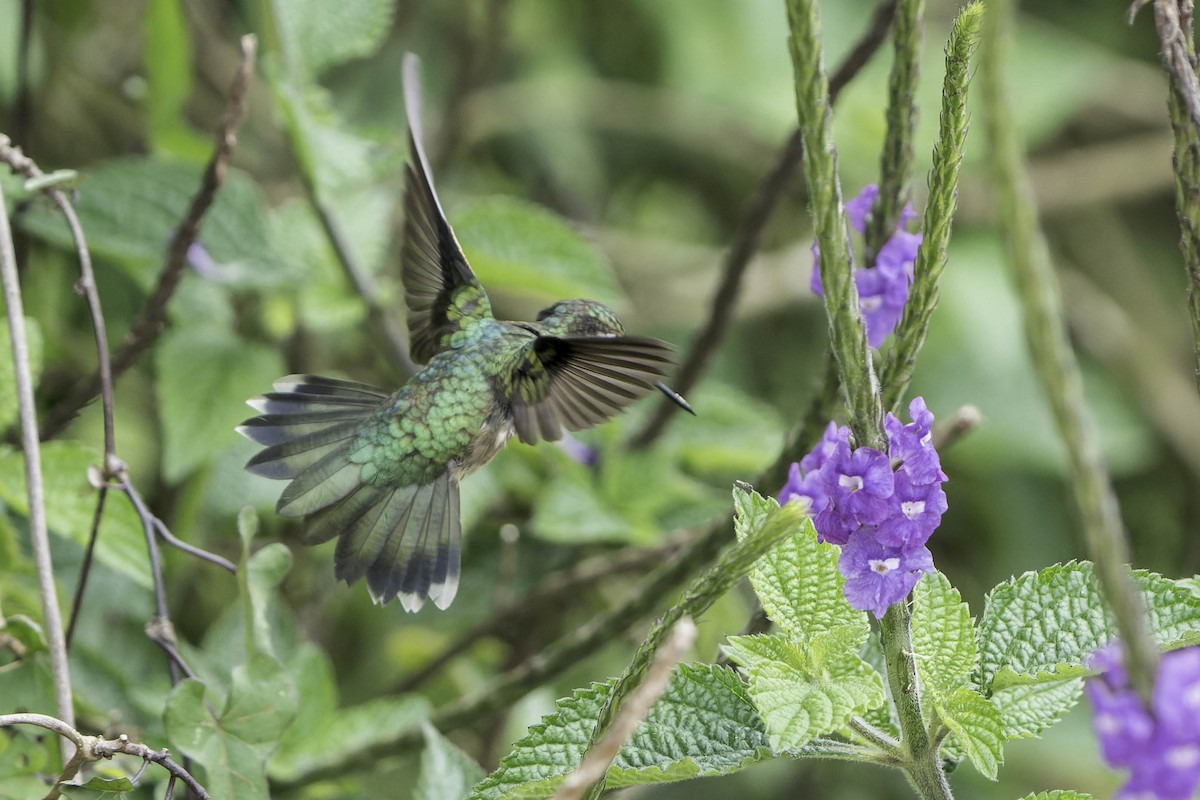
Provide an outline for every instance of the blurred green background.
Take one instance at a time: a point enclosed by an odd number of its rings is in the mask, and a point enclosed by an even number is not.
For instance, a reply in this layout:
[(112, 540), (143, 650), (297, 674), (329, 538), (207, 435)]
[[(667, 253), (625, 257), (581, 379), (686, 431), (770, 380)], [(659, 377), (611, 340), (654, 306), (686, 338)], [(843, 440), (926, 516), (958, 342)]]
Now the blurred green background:
[[(219, 126), (242, 32), (259, 33), (261, 55), (230, 183), (200, 237), (215, 266), (187, 275), (170, 310), (170, 329), (117, 387), (117, 445), (152, 507), (181, 538), (237, 559), (236, 511), (248, 503), (261, 511), (266, 536), (295, 547), (278, 624), (286, 639), (308, 639), (329, 655), (343, 704), (379, 698), (503, 601), (570, 563), (628, 546), (648, 546), (724, 513), (731, 479), (752, 480), (776, 455), (819, 382), (826, 337), (822, 310), (809, 291), (811, 229), (799, 179), (773, 216), (736, 308), (736, 323), (703, 384), (688, 396), (700, 417), (676, 420), (653, 449), (631, 456), (619, 449), (653, 405), (580, 438), (603, 454), (595, 475), (555, 448), (513, 445), (463, 488), (467, 530), (461, 595), (448, 613), (372, 607), (364, 589), (333, 583), (330, 546), (308, 550), (271, 510), (280, 486), (241, 471), (254, 448), (231, 431), (250, 412), (241, 403), (287, 372), (312, 370), (395, 388), (404, 380), (349, 285), (306, 198), (306, 181), (327, 204), (391, 309), (402, 315), (396, 246), (405, 150), (399, 64), (407, 50), (423, 58), (428, 142), (440, 195), (500, 317), (527, 318), (559, 296), (587, 295), (614, 304), (631, 332), (660, 336), (684, 349), (705, 318), (724, 252), (751, 197), (795, 125), (781, 0), (458, 0), (407, 3), (359, 20), (349, 12), (369, 4), (218, 2), (33, 3), (26, 74), (19, 69), (22, 1), (0, 0), (0, 127), (45, 169), (78, 169), (77, 195), (94, 255), (111, 338), (118, 342), (141, 307)], [(1200, 418), (1173, 201), (1166, 91), (1149, 16), (1129, 27), (1122, 6), (1055, 1), (1025, 4), (1011, 76), (1038, 196), (1063, 285), (1066, 308), (1139, 566), (1176, 577), (1200, 572)], [(958, 217), (937, 313), (912, 387), (940, 418), (969, 403), (983, 411), (983, 426), (943, 454), (950, 508), (930, 549), (977, 614), (990, 587), (1014, 574), (1083, 555), (1064, 476), (1064, 457), (1026, 355), (1019, 314), (993, 228), (980, 123), (969, 142)], [(114, 507), (72, 662), (85, 723), (155, 735), (166, 681), (160, 654), (141, 634), (152, 605), (133, 515)], [(94, 365), (91, 335), (62, 225), (44, 203), (11, 190), (28, 311), (40, 332), (42, 416)], [(1007, 798), (1057, 786), (1107, 795), (1119, 780), (1100, 766), (1083, 708), (1038, 740), (1010, 743), (999, 783), (988, 783), (965, 765), (951, 777), (959, 797)], [(422, 688), (435, 704), (458, 697), (636, 589), (637, 572), (617, 576), (478, 644)], [(909, 797), (900, 775), (839, 765), (780, 762), (717, 780), (625, 791), (623, 797)], [(451, 737), (489, 768), (561, 695), (620, 671), (645, 628), (639, 627), (510, 710)], [(877, 178), (890, 49), (886, 47), (841, 95), (834, 113), (844, 195)], [(181, 636), (198, 650), (219, 651), (237, 586), (225, 573), (167, 551), (170, 606)], [(17, 450), (0, 450), (0, 598), (4, 612), (38, 614), (24, 541)], [(957, 3), (928, 0), (913, 200), (920, 209), (936, 124), (944, 43)], [(75, 482), (63, 487), (51, 521), (64, 597), (73, 589), (93, 501)], [(93, 404), (49, 446), (48, 463), (73, 476), (98, 457), (99, 409)], [(405, 796), (416, 777), (411, 757), (337, 786), (311, 786), (303, 796)], [(841, 0), (824, 4), (826, 63), (835, 65), (867, 25), (873, 3)], [(705, 618), (694, 658), (711, 660), (724, 635), (741, 630), (754, 600), (744, 586)], [(0, 677), (0, 695), (41, 690)]]

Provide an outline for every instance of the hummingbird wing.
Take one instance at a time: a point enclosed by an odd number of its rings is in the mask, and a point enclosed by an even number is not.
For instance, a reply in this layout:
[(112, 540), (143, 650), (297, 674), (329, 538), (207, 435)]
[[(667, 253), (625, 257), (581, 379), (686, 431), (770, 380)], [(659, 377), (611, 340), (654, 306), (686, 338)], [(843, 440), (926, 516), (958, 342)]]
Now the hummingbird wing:
[[(261, 415), (247, 420), (237, 431), (265, 448), (248, 462), (247, 470), (265, 477), (290, 481), (278, 501), (277, 512), (284, 516), (305, 517), (305, 542), (315, 545), (336, 537), (335, 575), (349, 585), (364, 577), (373, 600), (382, 605), (399, 596), (405, 610), (417, 611), (427, 598), (444, 610), (455, 597), (459, 581), (461, 538), (458, 485), (444, 466), (418, 470), (407, 483), (383, 475), (367, 454), (374, 442), (389, 442), (392, 397), (368, 385), (310, 375), (292, 375), (275, 382), (275, 390), (249, 402)], [(365, 480), (368, 468), (373, 468), (377, 480)]]
[(613, 417), (634, 401), (655, 387), (656, 381), (671, 363), (669, 346), (660, 340), (640, 337), (565, 337), (539, 336), (518, 352), (511, 369), (503, 373), (498, 389), (511, 405), (515, 432), (524, 443), (535, 444), (540, 438), (551, 441), (561, 438), (563, 428), (573, 431), (593, 426)]
[(450, 337), (471, 323), (492, 316), (490, 303), (482, 286), (468, 264), (438, 200), (423, 147), (420, 108), (419, 60), (411, 52), (404, 60), (404, 91), (409, 134), (410, 162), (406, 169), (405, 192), (405, 214), (401, 251), (401, 273), (407, 305), (411, 357), (419, 364), (426, 363), (434, 355), (449, 346)]

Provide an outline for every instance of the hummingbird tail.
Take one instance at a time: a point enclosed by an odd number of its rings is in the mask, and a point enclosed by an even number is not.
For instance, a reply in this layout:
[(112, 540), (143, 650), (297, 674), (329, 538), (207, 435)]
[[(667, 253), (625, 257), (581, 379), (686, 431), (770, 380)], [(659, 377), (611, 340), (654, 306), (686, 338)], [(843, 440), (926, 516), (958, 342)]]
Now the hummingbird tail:
[(447, 608), (458, 590), (461, 541), (458, 485), (447, 472), (420, 486), (373, 485), (362, 481), (362, 464), (351, 462), (348, 453), (369, 419), (390, 396), (364, 384), (307, 375), (292, 375), (275, 382), (275, 390), (249, 402), (263, 415), (247, 420), (237, 431), (266, 447), (247, 464), (247, 470), (266, 477), (291, 481), (280, 498), (276, 510), (284, 516), (306, 516), (305, 541), (313, 545), (339, 537), (335, 558), (335, 575), (349, 585), (364, 577), (373, 600), (382, 605), (397, 597), (407, 611), (416, 612), (428, 597), (438, 608)]
[(340, 534), (335, 556), (335, 575), (349, 585), (364, 577), (373, 600), (382, 605), (397, 597), (406, 611), (418, 611), (427, 597), (440, 609), (446, 609), (455, 597), (459, 581), (461, 542), (458, 483), (446, 472), (428, 484), (402, 487), (362, 486), (342, 500), (309, 517), (309, 530), (329, 538), (329, 533), (336, 532)]

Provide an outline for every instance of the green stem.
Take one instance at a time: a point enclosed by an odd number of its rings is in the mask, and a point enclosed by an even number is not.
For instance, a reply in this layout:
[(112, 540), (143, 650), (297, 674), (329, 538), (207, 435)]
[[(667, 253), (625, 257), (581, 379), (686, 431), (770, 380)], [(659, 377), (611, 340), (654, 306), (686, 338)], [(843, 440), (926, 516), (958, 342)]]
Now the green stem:
[(923, 237), (914, 266), (915, 279), (893, 344), (880, 370), (880, 381), (883, 388), (883, 408), (894, 411), (902, 399), (913, 374), (917, 357), (924, 343), (930, 319), (939, 297), (938, 283), (946, 264), (946, 254), (957, 204), (957, 190), (959, 171), (964, 156), (968, 129), (967, 99), (971, 76), (971, 59), (978, 45), (984, 10), (982, 3), (974, 3), (963, 8), (953, 27), (946, 49), (946, 74), (944, 78), (939, 133), (933, 152), (933, 162), (929, 177), (929, 193), (922, 224)]
[(1162, 44), (1163, 67), (1170, 79), (1168, 105), (1175, 145), (1173, 160), (1177, 217), (1182, 233), (1180, 243), (1188, 278), (1188, 305), (1193, 329), (1197, 387), (1200, 388), (1200, 132), (1189, 110), (1187, 96), (1195, 98), (1199, 90), (1194, 68), (1195, 48), (1190, 25), (1181, 25), (1177, 8), (1171, 3), (1157, 2), (1154, 6), (1156, 25)]
[(937, 754), (938, 746), (929, 736), (924, 724), (911, 638), (911, 613), (906, 601), (891, 606), (880, 621), (880, 634), (890, 691), (902, 737), (902, 745), (908, 756), (903, 767), (914, 789), (922, 798), (946, 800), (952, 796)]
[(887, 124), (882, 155), (878, 197), (870, 214), (865, 233), (865, 265), (873, 266), (878, 253), (897, 227), (901, 211), (909, 199), (913, 156), (913, 141), (917, 118), (916, 94), (919, 72), (924, 0), (901, 0), (897, 7), (894, 25), (894, 58), (889, 80), (889, 97), (886, 115)]
[[(807, 516), (807, 509), (800, 504), (791, 503), (772, 509), (759, 528), (725, 550), (718, 561), (690, 584), (680, 601), (667, 610), (654, 624), (650, 632), (613, 688), (597, 719), (588, 750), (605, 736), (616, 717), (621, 703), (643, 680), (655, 654), (677, 622), (687, 615), (696, 619), (750, 571), (756, 561), (796, 531)], [(595, 800), (603, 790), (604, 783), (602, 779), (584, 796), (588, 800)]]
[(1059, 287), (1047, 242), (1039, 225), (1036, 201), (1023, 161), (1022, 149), (1013, 122), (1016, 116), (1004, 79), (1015, 16), (1011, 0), (992, 0), (993, 17), (984, 53), (984, 96), (997, 209), (1000, 213), (1001, 231), (1024, 314), (1025, 332), (1035, 368), (1068, 453), (1070, 486), (1080, 511), (1087, 550), (1096, 564), (1098, 579), (1115, 617), (1132, 685), (1145, 700), (1150, 697), (1157, 656), (1141, 597), (1135, 589), (1127, 568), (1130, 556), (1117, 502), (1104, 461), (1096, 428), (1085, 403), (1081, 373), (1064, 327)]
[(833, 141), (827, 79), (823, 64), (819, 13), (814, 0), (789, 0), (787, 6), (790, 29), (789, 45), (795, 74), (795, 88), (799, 126), (804, 142), (804, 174), (814, 218), (814, 226), (820, 251), (819, 267), (830, 330), (831, 347), (837, 362), (839, 378), (845, 390), (849, 423), (858, 445), (886, 449), (882, 428), (882, 407), (856, 288), (852, 279), (847, 226), (837, 172), (837, 156)]

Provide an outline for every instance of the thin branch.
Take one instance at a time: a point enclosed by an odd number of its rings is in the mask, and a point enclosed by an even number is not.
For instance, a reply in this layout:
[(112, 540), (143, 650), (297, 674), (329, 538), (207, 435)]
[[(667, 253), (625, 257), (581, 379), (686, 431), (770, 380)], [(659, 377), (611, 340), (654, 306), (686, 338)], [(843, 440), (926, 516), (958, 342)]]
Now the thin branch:
[(605, 735), (586, 752), (576, 770), (568, 776), (552, 800), (580, 800), (592, 785), (602, 780), (619, 751), (667, 688), (671, 675), (695, 641), (697, 628), (690, 616), (684, 616), (671, 629), (665, 643), (657, 651), (643, 681), (621, 705), (615, 720)]
[(44, 800), (53, 800), (61, 795), (61, 784), (73, 778), (83, 763), (109, 759), (118, 754), (130, 755), (161, 766), (169, 772), (172, 781), (182, 780), (199, 800), (208, 800), (209, 794), (186, 769), (171, 759), (167, 749), (155, 750), (142, 743), (130, 740), (124, 733), (111, 741), (100, 736), (84, 735), (75, 730), (74, 726), (56, 718), (40, 714), (18, 713), (0, 715), (0, 727), (24, 724), (37, 726), (52, 731), (76, 746), (76, 753)]
[(126, 494), (138, 517), (145, 536), (154, 590), (155, 604), (155, 614), (146, 627), (147, 636), (164, 651), (168, 658), (168, 664), (172, 685), (178, 684), (181, 679), (180, 672), (190, 677), (194, 674), (183, 661), (176, 647), (176, 639), (168, 608), (154, 521), (154, 517), (129, 479), (127, 472), (122, 465), (117, 478), (119, 488)]
[[(0, 281), (3, 287), (10, 337), (23, 447), (31, 547), (35, 562), (43, 614), (43, 621), (50, 657), (57, 711), (60, 718), (73, 728), (74, 716), (68, 661), (49, 544), (41, 461), (40, 444), (37, 437), (37, 423), (23, 305), (11, 233), (2, 188), (0, 188)], [(63, 762), (70, 758), (68, 746), (63, 742)], [(0, 151), (8, 143), (0, 136)]]
[(219, 555), (190, 544), (180, 539), (173, 534), (162, 520), (155, 516), (152, 520), (157, 533), (167, 544), (181, 551), (217, 566), (232, 574), (237, 575), (237, 566), (227, 559)]
[(379, 298), (379, 291), (370, 274), (357, 258), (347, 241), (332, 211), (320, 196), (314, 178), (301, 169), (302, 181), (311, 205), (317, 216), (339, 263), (368, 312), (368, 318), (378, 327), (382, 334), (392, 360), (410, 374), (415, 374), (421, 369), (411, 358), (407, 336), (388, 309), (383, 306)]
[[(729, 328), (746, 268), (760, 244), (762, 234), (773, 211), (789, 186), (803, 154), (803, 138), (797, 129), (790, 137), (777, 161), (748, 202), (723, 263), (721, 279), (712, 297), (709, 315), (704, 326), (693, 340), (672, 382), (674, 390), (685, 396), (698, 384)], [(834, 103), (840, 92), (869, 61), (885, 40), (896, 10), (897, 0), (884, 0), (876, 9), (867, 29), (830, 79), (829, 85), (830, 103)], [(643, 428), (631, 438), (630, 446), (636, 449), (648, 446), (663, 433), (677, 411), (677, 405), (664, 397), (659, 403)]]
[(108, 489), (107, 485), (101, 485), (98, 490), (97, 499), (87, 544), (85, 548), (79, 576), (73, 597), (71, 611), (65, 638), (66, 648), (70, 648), (82, 607), (83, 598), (88, 581), (98, 539), (99, 529), (102, 519), (107, 497)]
[(256, 39), (252, 34), (241, 37), (242, 60), (231, 87), (225, 118), (216, 137), (216, 146), (203, 175), (201, 185), (188, 210), (169, 242), (164, 266), (141, 314), (111, 358), (111, 368), (103, 358), (97, 372), (78, 383), (68, 396), (54, 408), (42, 433), (42, 439), (52, 438), (76, 416), (80, 409), (105, 389), (104, 370), (111, 369), (112, 375), (119, 376), (135, 364), (148, 347), (155, 342), (166, 324), (167, 308), (185, 272), (188, 251), (198, 238), (202, 221), (225, 182), (231, 157), (237, 142), (236, 131), (247, 111), (248, 91), (255, 61)]
[(617, 575), (648, 569), (672, 557), (689, 545), (695, 537), (686, 534), (674, 537), (658, 547), (648, 548), (630, 546), (600, 557), (585, 559), (565, 570), (551, 576), (497, 610), (448, 645), (435, 657), (415, 672), (407, 676), (391, 690), (393, 694), (402, 695), (410, 692), (441, 671), (445, 665), (466, 651), (479, 640), (490, 637), (505, 639), (528, 636), (530, 618), (551, 607)]

